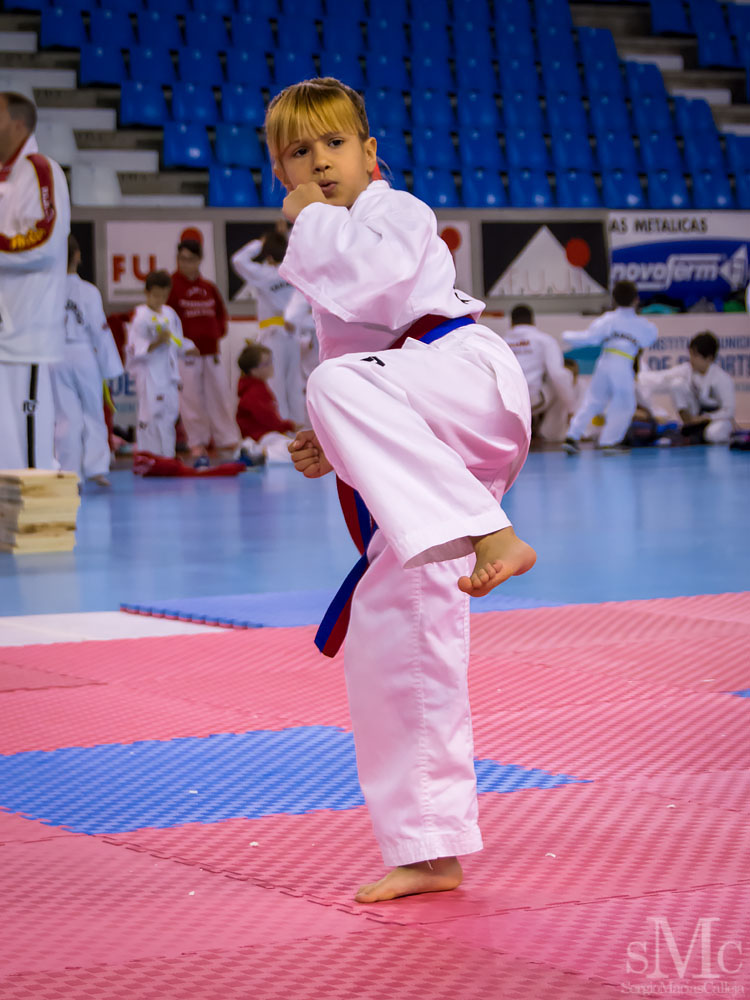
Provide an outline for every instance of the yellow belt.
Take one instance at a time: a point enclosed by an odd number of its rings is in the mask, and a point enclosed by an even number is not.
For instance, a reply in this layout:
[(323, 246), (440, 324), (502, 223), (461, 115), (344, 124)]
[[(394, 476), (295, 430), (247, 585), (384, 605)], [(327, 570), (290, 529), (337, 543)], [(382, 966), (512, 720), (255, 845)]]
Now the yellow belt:
[(604, 348), (604, 352), (624, 357), (632, 361), (636, 358), (634, 356), (622, 351), (612, 348)]
[(260, 329), (264, 329), (273, 326), (284, 326), (284, 320), (282, 316), (274, 316), (259, 321), (259, 325)]

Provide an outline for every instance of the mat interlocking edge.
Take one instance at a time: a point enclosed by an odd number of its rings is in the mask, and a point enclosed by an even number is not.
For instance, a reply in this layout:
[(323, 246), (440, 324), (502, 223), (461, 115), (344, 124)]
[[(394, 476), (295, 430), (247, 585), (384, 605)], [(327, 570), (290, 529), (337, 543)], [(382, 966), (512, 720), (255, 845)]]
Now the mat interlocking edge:
[[(486, 851), (465, 860), (466, 883), (455, 893), (363, 908), (351, 902), (352, 887), (381, 867), (364, 807), (229, 819), (90, 837), (0, 809), (0, 862), (15, 886), (11, 926), (15, 973), (0, 980), (1, 1000), (183, 998), (188, 983), (190, 998), (276, 997), (393, 998), (606, 998), (654, 985), (646, 972), (627, 973), (628, 945), (651, 934), (649, 920), (661, 913), (683, 955), (702, 919), (717, 915), (714, 945), (742, 939), (748, 952), (747, 807), (750, 772), (748, 701), (725, 693), (750, 687), (746, 651), (750, 640), (750, 594), (606, 605), (524, 610), (474, 616), (471, 677), (478, 757), (574, 776), (583, 783), (481, 795), (480, 806)], [(4, 722), (12, 705), (15, 733), (1, 752), (22, 757), (30, 750), (121, 743), (144, 748), (182, 738), (218, 746), (209, 735), (264, 730), (347, 726), (341, 663), (322, 660), (310, 647), (311, 628), (1, 649), (0, 661), (26, 690), (0, 691)], [(698, 984), (700, 970), (671, 968), (675, 985)], [(728, 988), (750, 984), (745, 967), (723, 976)], [(37, 955), (41, 938), (52, 945), (42, 968)]]

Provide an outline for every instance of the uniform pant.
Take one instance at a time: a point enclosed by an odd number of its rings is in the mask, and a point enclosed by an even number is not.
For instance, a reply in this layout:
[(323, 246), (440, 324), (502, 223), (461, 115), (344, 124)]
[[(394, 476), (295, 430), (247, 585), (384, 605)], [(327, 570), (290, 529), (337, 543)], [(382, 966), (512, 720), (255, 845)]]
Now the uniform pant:
[(267, 383), (276, 399), (281, 418), (303, 425), (306, 421), (304, 387), (301, 360), (301, 347), (298, 337), (288, 332), (283, 326), (273, 325), (261, 329), (258, 336), (258, 341), (268, 348), (272, 354), (274, 373)]
[(180, 398), (180, 412), (187, 437), (188, 445), (192, 448), (207, 447), (212, 440), (217, 448), (234, 448), (239, 440), (239, 432), (231, 408), (230, 387), (225, 370), (218, 354), (196, 357), (187, 357), (181, 362), (180, 371), (183, 386)]
[(179, 413), (179, 394), (177, 386), (173, 383), (155, 392), (147, 383), (143, 372), (137, 372), (136, 377), (137, 411), (136, 446), (138, 451), (146, 451), (169, 458), (175, 458), (176, 442), (175, 424)]
[(65, 359), (51, 366), (52, 385), (55, 408), (55, 455), (62, 469), (73, 471), (83, 478), (107, 474), (110, 464), (110, 454), (108, 434), (103, 412), (102, 379), (97, 361), (89, 344), (67, 345)]
[(49, 368), (49, 364), (37, 364), (0, 362), (0, 469), (23, 469), (31, 467), (42, 469), (58, 469), (54, 457), (54, 406)]
[(356, 354), (325, 362), (309, 377), (307, 398), (314, 430), (338, 475), (359, 491), (380, 527), (368, 547), (370, 566), (355, 591), (344, 659), (360, 781), (385, 862), (390, 866), (480, 850), (471, 728), (466, 677), (469, 649), (468, 598), (457, 587), (458, 577), (470, 570), (471, 537), (500, 529), (510, 524), (498, 501), (520, 470), (528, 448), (530, 418), (527, 385), (514, 357), (499, 338), (482, 354), (482, 339), (461, 330), (429, 346), (409, 341), (401, 351), (385, 351), (367, 360)]
[(567, 435), (577, 441), (587, 432), (592, 419), (599, 414), (605, 413), (605, 423), (599, 437), (599, 445), (603, 447), (618, 444), (623, 441), (636, 409), (633, 364), (632, 360), (623, 356), (603, 353), (598, 361), (582, 403), (571, 421)]
[[(710, 411), (702, 411), (699, 401), (689, 383), (672, 385), (670, 392), (673, 404), (678, 411), (687, 410), (692, 417), (710, 417)], [(733, 429), (733, 421), (729, 419), (712, 420), (703, 428), (703, 440), (708, 443), (728, 443)]]

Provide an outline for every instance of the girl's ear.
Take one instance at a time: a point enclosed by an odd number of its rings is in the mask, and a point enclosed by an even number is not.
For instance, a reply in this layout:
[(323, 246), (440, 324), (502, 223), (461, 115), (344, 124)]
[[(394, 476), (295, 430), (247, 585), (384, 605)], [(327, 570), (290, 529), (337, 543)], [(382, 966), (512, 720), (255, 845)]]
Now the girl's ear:
[(283, 169), (279, 164), (278, 161), (273, 161), (273, 171), (274, 175), (281, 183), (288, 192), (291, 190), (291, 184), (286, 174)]

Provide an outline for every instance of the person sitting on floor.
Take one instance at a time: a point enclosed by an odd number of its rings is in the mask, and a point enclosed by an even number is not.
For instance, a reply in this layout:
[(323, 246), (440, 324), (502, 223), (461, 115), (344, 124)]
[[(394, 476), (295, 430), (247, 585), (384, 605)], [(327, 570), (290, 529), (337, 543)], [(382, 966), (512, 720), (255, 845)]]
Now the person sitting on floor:
[(277, 402), (268, 384), (274, 373), (271, 349), (256, 342), (248, 341), (238, 359), (238, 366), (243, 373), (238, 384), (238, 404), (236, 418), (243, 438), (238, 457), (250, 464), (261, 464), (266, 460), (277, 462), (292, 462), (287, 446), (297, 426), (292, 420), (283, 420), (279, 413)]

